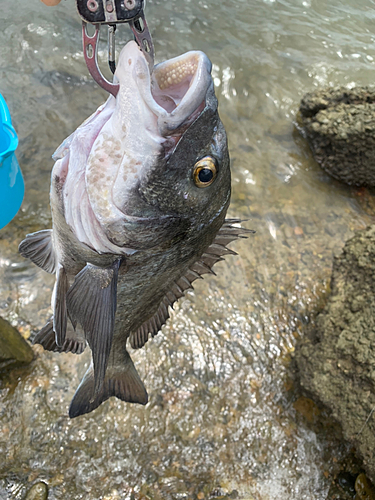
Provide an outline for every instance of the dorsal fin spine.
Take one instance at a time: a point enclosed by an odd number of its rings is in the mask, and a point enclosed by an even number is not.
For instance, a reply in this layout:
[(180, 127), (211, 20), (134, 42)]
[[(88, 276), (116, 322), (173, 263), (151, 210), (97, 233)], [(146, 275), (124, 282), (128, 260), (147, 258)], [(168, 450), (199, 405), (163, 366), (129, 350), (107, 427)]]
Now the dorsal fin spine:
[(228, 254), (234, 255), (238, 254), (232, 250), (229, 249), (223, 245), (219, 244), (218, 244), (214, 242), (207, 250), (206, 253), (211, 253), (214, 255), (220, 256)]
[(165, 316), (169, 317), (168, 307), (167, 307), (163, 301), (162, 301), (160, 305), (160, 307)]
[(132, 347), (140, 348), (146, 343), (149, 337), (149, 332), (153, 338), (158, 332), (169, 317), (168, 307), (173, 308), (174, 302), (184, 295), (186, 290), (193, 289), (192, 282), (198, 279), (203, 279), (202, 274), (212, 274), (216, 276), (216, 273), (212, 270), (212, 266), (218, 262), (224, 260), (223, 256), (228, 254), (233, 255), (237, 255), (237, 253), (227, 248), (226, 245), (236, 239), (242, 237), (247, 238), (242, 234), (249, 234), (254, 232), (240, 227), (233, 226), (233, 224), (238, 224), (242, 221), (239, 219), (227, 219), (218, 232), (213, 242), (191, 266), (186, 270), (185, 274), (176, 280), (161, 301), (157, 310), (152, 317), (147, 320), (130, 336), (130, 340)]
[(168, 293), (166, 294), (169, 300), (172, 304), (179, 299), (177, 299), (177, 298), (172, 291), (168, 291), (170, 292), (166, 292)]
[(173, 292), (177, 298), (179, 298), (183, 296), (184, 294), (183, 290), (181, 289), (177, 283), (174, 283), (172, 287), (173, 291)]
[(198, 261), (194, 263), (191, 267), (191, 269), (192, 269), (201, 275), (204, 274), (210, 274), (211, 272), (211, 268), (202, 261), (198, 260)]
[(201, 275), (191, 269), (188, 269), (187, 273), (186, 271), (186, 276), (187, 278), (190, 282), (191, 284), (194, 280), (199, 279), (203, 279)]
[(178, 285), (183, 292), (190, 288), (192, 288), (191, 282), (188, 280), (186, 276), (182, 276), (177, 282), (176, 284)]
[(173, 310), (173, 303), (168, 297), (168, 295), (165, 295), (163, 299), (164, 303), (166, 306), (167, 308), (168, 306), (171, 307)]

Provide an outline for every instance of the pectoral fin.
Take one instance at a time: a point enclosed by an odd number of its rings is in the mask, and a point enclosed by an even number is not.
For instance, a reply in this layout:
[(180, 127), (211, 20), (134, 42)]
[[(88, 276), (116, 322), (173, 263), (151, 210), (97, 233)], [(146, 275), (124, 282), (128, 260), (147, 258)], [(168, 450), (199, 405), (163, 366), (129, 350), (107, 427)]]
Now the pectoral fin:
[(99, 391), (96, 391), (95, 384), (94, 370), (91, 366), (84, 376), (74, 396), (69, 409), (69, 417), (73, 418), (90, 412), (97, 408), (100, 404), (112, 396), (115, 396), (123, 401), (145, 405), (148, 401), (148, 396), (145, 388), (140, 378), (128, 353), (126, 352), (126, 358), (123, 362), (121, 368), (110, 367), (107, 371), (104, 381)]
[(118, 270), (121, 262), (119, 258), (108, 268), (101, 268), (88, 264), (78, 273), (73, 284), (69, 289), (67, 295), (67, 309), (74, 326), (78, 321), (84, 330), (86, 339), (92, 351), (94, 370), (94, 394), (98, 393), (104, 380), (112, 343), (116, 309)]
[(56, 271), (57, 259), (52, 242), (52, 230), (48, 229), (29, 234), (26, 237), (19, 245), (19, 251), (22, 256), (28, 258), (38, 266), (47, 272), (52, 274)]

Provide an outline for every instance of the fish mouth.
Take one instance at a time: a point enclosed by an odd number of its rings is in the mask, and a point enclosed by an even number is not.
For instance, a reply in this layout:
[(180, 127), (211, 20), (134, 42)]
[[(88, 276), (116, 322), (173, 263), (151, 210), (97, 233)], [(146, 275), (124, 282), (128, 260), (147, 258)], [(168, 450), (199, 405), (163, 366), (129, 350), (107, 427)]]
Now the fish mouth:
[(156, 66), (152, 75), (151, 86), (151, 93), (156, 103), (169, 113), (169, 118), (175, 118), (179, 115), (177, 120), (173, 120), (173, 126), (181, 119), (185, 122), (190, 116), (204, 105), (211, 78), (211, 63), (203, 52), (194, 51), (164, 62)]
[(156, 65), (151, 75), (149, 66), (143, 53), (135, 42), (129, 42), (121, 52), (116, 75), (120, 83), (120, 89), (127, 86), (128, 72), (123, 70), (128, 65), (133, 66), (132, 77), (139, 94), (134, 99), (140, 98), (156, 118), (157, 122), (158, 133), (163, 137), (181, 135), (182, 129), (186, 129), (199, 115), (205, 107), (206, 96), (209, 89), (213, 84), (211, 73), (212, 64), (206, 55), (200, 51), (191, 51)]

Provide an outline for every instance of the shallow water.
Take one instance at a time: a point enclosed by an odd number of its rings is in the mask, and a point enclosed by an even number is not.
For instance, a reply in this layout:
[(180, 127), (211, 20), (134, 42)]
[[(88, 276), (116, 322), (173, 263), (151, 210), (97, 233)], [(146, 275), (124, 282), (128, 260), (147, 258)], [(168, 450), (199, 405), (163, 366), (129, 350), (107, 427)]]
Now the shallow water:
[[(82, 356), (50, 354), (36, 347), (37, 359), (28, 369), (15, 371), (0, 382), (0, 498), (22, 499), (27, 488), (39, 479), (49, 483), (51, 499), (200, 499), (227, 494), (229, 498), (256, 499), (325, 499), (336, 467), (347, 451), (332, 434), (331, 427), (323, 431), (313, 424), (287, 374), (295, 343), (311, 317), (324, 301), (329, 287), (332, 259), (355, 230), (374, 222), (375, 204), (367, 191), (345, 187), (330, 178), (316, 165), (306, 144), (293, 127), (300, 98), (306, 92), (324, 85), (368, 85), (374, 81), (374, 1), (304, 0), (229, 0), (225, 2), (186, 0), (148, 0), (147, 19), (154, 38), (157, 60), (164, 60), (190, 49), (203, 49), (211, 58), (222, 119), (227, 129), (232, 160), (233, 193), (229, 216), (248, 219), (245, 225), (257, 234), (231, 245), (240, 254), (215, 267), (218, 276), (203, 280), (179, 303), (171, 319), (156, 338), (132, 356), (149, 393), (151, 402), (144, 408), (111, 400), (89, 415), (70, 421), (67, 416), (68, 405), (88, 362), (88, 353)], [(26, 337), (43, 326), (50, 313), (50, 297), (54, 279), (17, 255), (17, 245), (26, 233), (52, 226), (48, 198), (52, 152), (106, 97), (88, 76), (81, 50), (81, 26), (72, 0), (52, 10), (25, 0), (2, 0), (0, 31), (1, 92), (7, 99), (20, 140), (18, 158), (26, 180), (26, 196), (20, 213), (0, 234), (0, 313), (18, 327)], [(116, 37), (124, 42), (131, 36), (124, 26)], [(105, 66), (106, 47), (104, 41), (100, 55)]]

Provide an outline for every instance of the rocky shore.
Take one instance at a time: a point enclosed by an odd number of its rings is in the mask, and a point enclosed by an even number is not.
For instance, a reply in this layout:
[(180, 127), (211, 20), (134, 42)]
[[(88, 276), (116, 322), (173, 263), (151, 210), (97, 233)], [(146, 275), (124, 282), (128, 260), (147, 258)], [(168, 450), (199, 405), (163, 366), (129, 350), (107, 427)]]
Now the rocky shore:
[(331, 294), (325, 307), (310, 327), (308, 333), (296, 349), (295, 360), (302, 388), (314, 399), (321, 402), (331, 411), (332, 415), (341, 425), (345, 439), (354, 445), (363, 460), (363, 464), (369, 478), (375, 483), (375, 225), (356, 233), (354, 237), (347, 242), (341, 255), (334, 260), (331, 288)]

